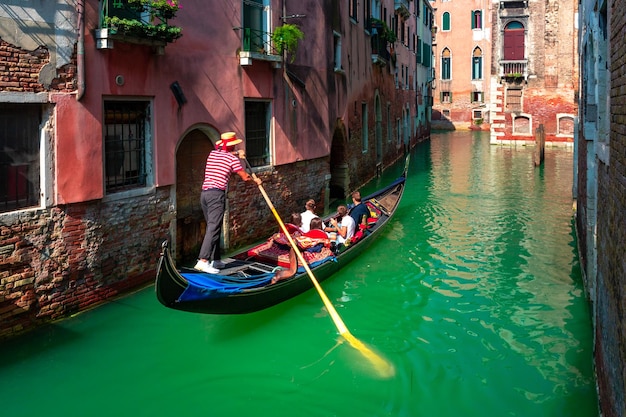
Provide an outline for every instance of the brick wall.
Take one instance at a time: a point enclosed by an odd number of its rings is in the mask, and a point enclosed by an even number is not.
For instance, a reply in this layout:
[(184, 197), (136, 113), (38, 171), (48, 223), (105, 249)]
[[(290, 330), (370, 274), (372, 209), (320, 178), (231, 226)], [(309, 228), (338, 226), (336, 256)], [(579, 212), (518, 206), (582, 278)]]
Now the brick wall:
[(626, 222), (626, 16), (623, 12), (626, 7), (626, 0), (615, 0), (610, 3), (611, 29), (609, 33), (610, 38), (611, 116), (610, 141), (610, 158), (608, 166), (600, 162), (598, 168), (598, 202), (597, 229), (598, 262), (597, 267), (597, 303), (595, 360), (597, 372), (601, 412), (604, 417), (626, 416), (626, 319)]
[(76, 55), (75, 50), (72, 58), (71, 63), (57, 69), (57, 76), (48, 88), (39, 82), (39, 74), (44, 66), (49, 63), (49, 52), (46, 47), (41, 46), (32, 51), (28, 51), (8, 43), (0, 39), (0, 91), (13, 92), (26, 92), (37, 93), (46, 91), (67, 92), (71, 92), (75, 90), (76, 80)]
[(161, 242), (166, 238), (174, 213), (170, 211), (169, 188), (162, 188), (149, 195), (106, 203), (99, 201), (41, 210), (32, 210), (2, 215), (0, 219), (0, 339), (12, 336), (49, 321), (61, 318), (94, 305), (142, 284), (153, 280)]

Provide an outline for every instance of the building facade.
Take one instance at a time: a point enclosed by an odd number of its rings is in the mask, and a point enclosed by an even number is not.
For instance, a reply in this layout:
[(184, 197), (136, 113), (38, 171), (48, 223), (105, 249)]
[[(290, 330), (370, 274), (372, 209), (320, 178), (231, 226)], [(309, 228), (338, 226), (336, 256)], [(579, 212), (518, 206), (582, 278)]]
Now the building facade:
[(435, 11), (436, 21), (433, 33), (434, 79), (433, 128), (445, 130), (464, 129), (489, 129), (490, 78), (492, 47), (491, 0), (472, 0), (468, 1), (450, 0), (435, 0), (431, 2)]
[[(158, 2), (147, 0), (60, 0), (35, 4), (14, 3), (0, 9), (0, 337), (9, 337), (47, 321), (62, 318), (152, 280), (161, 242), (168, 239), (180, 263), (196, 257), (204, 229), (199, 196), (206, 156), (223, 131), (233, 131), (243, 138), (247, 158), (282, 216), (302, 209), (306, 200), (314, 197), (322, 208), (332, 198), (342, 199), (403, 155), (408, 148), (428, 137), (430, 119), (429, 60), (417, 60), (418, 45), (423, 54), (431, 43), (418, 40), (419, 34), (430, 31), (432, 11), (425, 1), (367, 1), (189, 0)], [(230, 183), (222, 243), (225, 251), (256, 241), (277, 227), (256, 187), (233, 179)], [(295, 49), (280, 50), (274, 31), (297, 37), (290, 24), (295, 24), (303, 34)]]
[(626, 306), (626, 264), (624, 260), (626, 253), (626, 108), (626, 40), (626, 17), (624, 13), (626, 0), (585, 0), (580, 3), (579, 61), (580, 67), (580, 101), (577, 130), (574, 193), (577, 201), (576, 226), (579, 250), (585, 285), (590, 300), (594, 329), (594, 359), (601, 414), (606, 417), (626, 416), (626, 322), (623, 317)]
[(573, 143), (577, 105), (578, 72), (576, 63), (577, 55), (577, 3), (568, 1), (508, 0), (432, 0), (436, 18), (434, 38), (434, 81), (433, 128), (446, 130), (463, 129), (490, 130), (492, 144), (534, 144), (535, 130), (542, 124), (548, 142)]
[(492, 45), (491, 90), (490, 103), (491, 143), (523, 144), (534, 143), (535, 130), (541, 125), (544, 129), (546, 142), (557, 143), (573, 143), (578, 91), (577, 40), (577, 20), (578, 2), (553, 0), (506, 0), (492, 2)]

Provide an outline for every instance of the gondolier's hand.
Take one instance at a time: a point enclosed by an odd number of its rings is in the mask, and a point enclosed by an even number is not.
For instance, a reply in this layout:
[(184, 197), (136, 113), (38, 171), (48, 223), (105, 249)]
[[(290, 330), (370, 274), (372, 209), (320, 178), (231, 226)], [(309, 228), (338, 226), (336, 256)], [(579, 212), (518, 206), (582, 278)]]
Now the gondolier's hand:
[(245, 159), (246, 156), (245, 151), (246, 150), (236, 150), (238, 151), (233, 152), (237, 154), (240, 159)]
[(259, 178), (255, 176), (254, 175), (253, 180), (257, 185), (261, 185), (262, 184), (262, 180)]

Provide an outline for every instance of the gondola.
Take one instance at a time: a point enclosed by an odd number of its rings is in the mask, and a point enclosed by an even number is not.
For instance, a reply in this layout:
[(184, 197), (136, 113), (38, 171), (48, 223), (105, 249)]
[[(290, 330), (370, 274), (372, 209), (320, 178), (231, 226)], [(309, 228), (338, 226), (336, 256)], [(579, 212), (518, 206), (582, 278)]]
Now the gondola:
[[(225, 264), (225, 268), (221, 269), (219, 274), (210, 274), (184, 267), (176, 268), (166, 240), (163, 244), (158, 263), (155, 286), (156, 296), (159, 302), (169, 308), (189, 312), (209, 314), (243, 314), (262, 310), (278, 304), (313, 288), (313, 281), (300, 264), (292, 277), (272, 283), (277, 271), (289, 265), (289, 247), (280, 241), (280, 233), (270, 237), (267, 241), (222, 260)], [(325, 246), (316, 245), (312, 248), (303, 248), (300, 253), (310, 255), (306, 258), (310, 270), (314, 275), (318, 282), (322, 282), (359, 255), (379, 236), (394, 214), (401, 200), (404, 191), (409, 160), (407, 156), (403, 174), (390, 184), (362, 199), (362, 204), (366, 204), (371, 214), (366, 226), (361, 227), (347, 246), (343, 245), (334, 251)], [(327, 222), (334, 214), (322, 219)]]

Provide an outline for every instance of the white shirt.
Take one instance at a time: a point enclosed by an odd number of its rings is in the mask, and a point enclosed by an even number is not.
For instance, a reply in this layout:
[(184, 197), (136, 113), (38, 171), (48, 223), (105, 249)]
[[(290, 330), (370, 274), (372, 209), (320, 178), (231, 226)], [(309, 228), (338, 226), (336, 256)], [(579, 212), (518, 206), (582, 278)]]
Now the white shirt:
[(311, 230), (310, 229), (310, 222), (313, 218), (318, 217), (315, 213), (309, 210), (307, 210), (303, 212), (302, 211), (301, 216), (302, 224), (300, 228), (304, 234)]
[(347, 215), (342, 218), (340, 224), (340, 228), (347, 227), (346, 236), (344, 239), (338, 232), (337, 235), (337, 243), (343, 243), (350, 238), (355, 234), (356, 224), (354, 220), (351, 216)]

